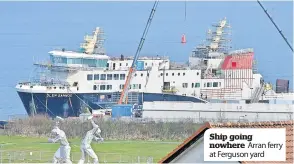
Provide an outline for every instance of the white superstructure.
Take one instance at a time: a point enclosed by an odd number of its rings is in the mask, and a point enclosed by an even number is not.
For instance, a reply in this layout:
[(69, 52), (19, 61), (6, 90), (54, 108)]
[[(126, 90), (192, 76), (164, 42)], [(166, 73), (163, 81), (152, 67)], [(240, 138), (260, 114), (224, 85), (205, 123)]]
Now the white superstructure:
[[(208, 44), (204, 44), (195, 48), (190, 57), (187, 65), (173, 63), (166, 57), (157, 56), (153, 57), (140, 57), (136, 65), (136, 71), (133, 75), (129, 92), (157, 94), (179, 95), (196, 98), (200, 100), (214, 102), (221, 102), (233, 100), (242, 100), (248, 103), (255, 103), (261, 100), (286, 100), (293, 101), (293, 94), (289, 93), (277, 94), (269, 83), (264, 82), (262, 75), (256, 72), (254, 60), (254, 52), (252, 48), (234, 51), (230, 51), (227, 36), (231, 33), (227, 30), (230, 26), (227, 23), (226, 19), (222, 19), (218, 24), (214, 25), (215, 30), (209, 30), (207, 40)], [(53, 102), (59, 98), (67, 98), (63, 102), (74, 108), (72, 97), (76, 96), (81, 102), (86, 103), (99, 97), (97, 101), (105, 100), (115, 102), (118, 96), (114, 100), (113, 93), (121, 92), (127, 76), (128, 70), (132, 63), (134, 57), (126, 57), (122, 55), (119, 57), (110, 57), (106, 55), (103, 45), (102, 29), (97, 27), (92, 36), (85, 36), (85, 43), (81, 44), (81, 52), (63, 50), (65, 49), (50, 51), (50, 62), (40, 63), (35, 64), (47, 70), (47, 74), (41, 74), (36, 82), (27, 82), (19, 83), (16, 87), (25, 105), (29, 101), (26, 109), (30, 107), (48, 109), (48, 98)], [(36, 107), (36, 99), (33, 95), (38, 93), (46, 96), (37, 98), (42, 102)], [(187, 101), (185, 99), (176, 101)], [(22, 96), (28, 97), (23, 99)]]

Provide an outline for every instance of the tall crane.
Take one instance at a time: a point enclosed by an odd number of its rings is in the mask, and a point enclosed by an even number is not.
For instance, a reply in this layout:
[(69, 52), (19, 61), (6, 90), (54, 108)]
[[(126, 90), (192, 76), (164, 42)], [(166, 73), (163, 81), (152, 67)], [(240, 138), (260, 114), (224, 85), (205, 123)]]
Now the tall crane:
[(286, 37), (284, 36), (282, 32), (274, 21), (271, 17), (267, 11), (263, 6), (259, 0), (256, 1), (258, 2), (260, 6), (271, 21), (282, 37), (287, 44), (293, 53), (293, 49), (291, 45), (288, 41)]
[(154, 15), (157, 7), (158, 3), (159, 0), (156, 0), (151, 11), (149, 18), (145, 27), (145, 29), (141, 38), (141, 40), (138, 47), (131, 66), (129, 69), (128, 75), (125, 82), (123, 90), (121, 93), (120, 98), (118, 104), (126, 103), (126, 99), (128, 92), (129, 87), (132, 77), (133, 73), (135, 72), (137, 61), (142, 48), (147, 34), (152, 21)]

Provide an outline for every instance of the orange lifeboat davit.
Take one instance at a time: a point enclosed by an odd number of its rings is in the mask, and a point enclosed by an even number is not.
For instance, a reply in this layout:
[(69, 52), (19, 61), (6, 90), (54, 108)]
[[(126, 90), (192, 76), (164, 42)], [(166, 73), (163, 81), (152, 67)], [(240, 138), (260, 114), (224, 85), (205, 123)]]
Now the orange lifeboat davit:
[(185, 34), (183, 34), (181, 39), (181, 43), (185, 44), (186, 42), (186, 38)]

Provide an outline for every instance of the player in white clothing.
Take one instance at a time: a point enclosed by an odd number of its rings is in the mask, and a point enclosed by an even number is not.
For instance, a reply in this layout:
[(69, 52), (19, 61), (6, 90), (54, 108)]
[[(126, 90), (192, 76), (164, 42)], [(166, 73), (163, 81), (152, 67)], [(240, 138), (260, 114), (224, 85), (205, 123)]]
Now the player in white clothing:
[(91, 147), (90, 143), (91, 145), (92, 140), (95, 140), (97, 142), (101, 141), (102, 142), (105, 140), (100, 136), (101, 131), (98, 125), (92, 120), (93, 116), (89, 116), (88, 119), (89, 121), (90, 119), (93, 127), (93, 129), (89, 130), (84, 137), (82, 141), (81, 148), (81, 154), (82, 152), (81, 158), (79, 162), (79, 164), (83, 164), (84, 163), (86, 154), (88, 154), (92, 159), (93, 157), (94, 164), (98, 164), (99, 163), (97, 155), (95, 153)]
[[(60, 146), (58, 150), (55, 153), (53, 159), (53, 163), (56, 164), (59, 160), (61, 163), (65, 162), (70, 164), (72, 163), (70, 159), (70, 154), (71, 148), (64, 132), (58, 128), (58, 124), (59, 122), (57, 120), (56, 125), (52, 131), (51, 130), (51, 134), (55, 136), (55, 138), (49, 138), (48, 141), (49, 142), (53, 143), (60, 142)], [(58, 117), (56, 118), (62, 120), (62, 118)]]

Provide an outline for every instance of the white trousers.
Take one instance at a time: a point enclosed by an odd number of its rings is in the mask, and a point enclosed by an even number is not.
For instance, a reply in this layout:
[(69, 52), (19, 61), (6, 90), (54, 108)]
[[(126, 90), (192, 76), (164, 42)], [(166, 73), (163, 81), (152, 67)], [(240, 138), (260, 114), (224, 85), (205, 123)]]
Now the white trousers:
[(58, 161), (65, 162), (70, 164), (72, 163), (70, 159), (70, 155), (71, 147), (69, 146), (60, 146), (58, 150), (55, 152), (54, 156), (53, 163), (57, 163)]
[(82, 145), (80, 151), (81, 149), (81, 158), (79, 162), (79, 164), (83, 164), (85, 160), (87, 153), (92, 159), (93, 157), (93, 160), (94, 164), (98, 164), (99, 163), (98, 158), (96, 154), (93, 150), (90, 145), (85, 145), (87, 146)]

